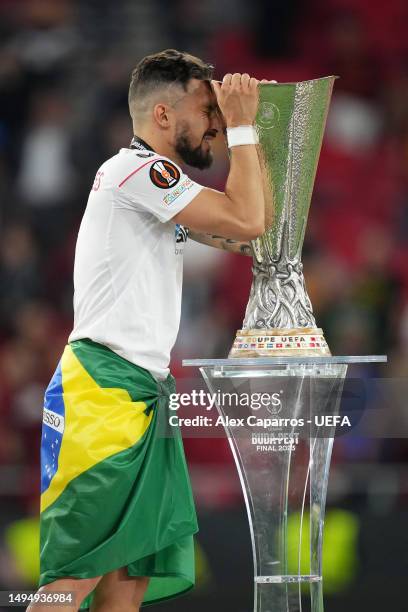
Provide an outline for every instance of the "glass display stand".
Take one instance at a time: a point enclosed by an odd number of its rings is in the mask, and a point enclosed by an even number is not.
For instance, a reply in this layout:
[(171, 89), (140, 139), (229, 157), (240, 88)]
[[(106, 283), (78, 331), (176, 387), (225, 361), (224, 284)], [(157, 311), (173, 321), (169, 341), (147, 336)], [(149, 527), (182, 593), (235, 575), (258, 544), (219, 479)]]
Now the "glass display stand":
[(216, 397), (216, 406), (225, 428), (240, 478), (248, 516), (253, 552), (254, 574), (254, 612), (323, 612), (322, 546), (326, 496), (331, 456), (336, 427), (347, 426), (339, 412), (343, 384), (348, 365), (386, 362), (386, 356), (309, 357), (287, 357), (184, 360), (182, 365), (199, 367), (210, 392)]

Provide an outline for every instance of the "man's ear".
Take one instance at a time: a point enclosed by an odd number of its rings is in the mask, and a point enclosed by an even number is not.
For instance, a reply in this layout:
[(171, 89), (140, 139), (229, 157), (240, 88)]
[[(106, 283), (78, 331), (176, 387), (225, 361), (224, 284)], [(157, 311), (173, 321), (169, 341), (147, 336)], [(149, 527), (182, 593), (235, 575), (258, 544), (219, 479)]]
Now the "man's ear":
[(169, 106), (163, 103), (159, 103), (154, 106), (153, 112), (153, 116), (155, 120), (159, 125), (161, 127), (165, 129), (170, 127), (170, 118), (171, 110)]

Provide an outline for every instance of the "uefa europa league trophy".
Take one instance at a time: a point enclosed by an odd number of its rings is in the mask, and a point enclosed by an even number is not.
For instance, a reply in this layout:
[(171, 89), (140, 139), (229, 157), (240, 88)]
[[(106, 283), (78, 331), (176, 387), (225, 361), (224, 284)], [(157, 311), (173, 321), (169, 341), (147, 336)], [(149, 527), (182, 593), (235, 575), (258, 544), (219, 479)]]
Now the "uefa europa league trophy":
[(252, 287), (242, 330), (238, 331), (228, 359), (184, 360), (184, 365), (199, 366), (210, 391), (217, 397), (217, 408), (229, 440), (240, 478), (249, 520), (254, 562), (254, 612), (323, 612), (322, 544), (326, 496), (330, 462), (335, 430), (340, 421), (339, 412), (342, 388), (348, 363), (384, 361), (384, 357), (331, 357), (321, 329), (317, 328), (305, 286), (300, 258), (313, 186), (326, 118), (335, 76), (298, 83), (260, 85), (260, 98), (257, 119), (266, 196), (266, 233), (252, 243), (254, 259)]
[(251, 357), (277, 354), (330, 355), (322, 330), (316, 327), (311, 303), (306, 291), (302, 270), (301, 255), (311, 197), (329, 104), (335, 76), (298, 83), (277, 85), (261, 85), (257, 121), (265, 185), (266, 215), (266, 233), (253, 243), (254, 259), (253, 273), (254, 277), (243, 327), (238, 333), (229, 357)]

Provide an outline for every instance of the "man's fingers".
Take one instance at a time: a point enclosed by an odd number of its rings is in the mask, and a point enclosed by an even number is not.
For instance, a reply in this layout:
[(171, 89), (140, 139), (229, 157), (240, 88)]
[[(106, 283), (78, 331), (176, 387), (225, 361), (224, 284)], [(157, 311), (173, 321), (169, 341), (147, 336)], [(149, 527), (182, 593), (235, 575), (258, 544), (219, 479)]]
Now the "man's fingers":
[(258, 88), (259, 80), (255, 78), (251, 78), (249, 74), (245, 73), (237, 73), (231, 74), (229, 73), (224, 76), (222, 85), (220, 89), (214, 88), (219, 105), (225, 118), (225, 124), (230, 126), (239, 125), (248, 125), (252, 124), (255, 118), (259, 97)]
[(222, 86), (229, 86), (231, 83), (232, 78), (232, 74), (231, 73), (227, 73), (224, 77), (222, 82)]
[(259, 80), (254, 77), (250, 77), (248, 73), (236, 73), (232, 74), (228, 72), (224, 77), (222, 83), (219, 81), (211, 81), (212, 84), (215, 90), (217, 86), (214, 84), (219, 84), (223, 86), (232, 86), (237, 88), (241, 85), (243, 88), (250, 87), (256, 87), (259, 83), (264, 84), (277, 84), (277, 80), (271, 80), (265, 79)]
[(245, 91), (248, 89), (250, 78), (249, 74), (245, 73), (241, 75), (241, 85), (243, 90)]
[(239, 89), (241, 85), (241, 73), (234, 73), (232, 76), (231, 83), (231, 87), (236, 88), (234, 89)]

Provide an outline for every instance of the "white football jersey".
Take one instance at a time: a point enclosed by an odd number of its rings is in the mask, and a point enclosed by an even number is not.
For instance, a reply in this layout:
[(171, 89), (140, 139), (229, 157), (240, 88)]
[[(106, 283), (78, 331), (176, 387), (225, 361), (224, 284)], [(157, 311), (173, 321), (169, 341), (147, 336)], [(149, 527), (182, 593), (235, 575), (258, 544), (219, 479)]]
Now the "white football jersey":
[(135, 141), (136, 148), (124, 149), (103, 164), (97, 172), (80, 228), (76, 246), (74, 270), (74, 327), (68, 341), (87, 338), (104, 345), (128, 360), (147, 369), (158, 379), (167, 377), (171, 350), (175, 342), (179, 327), (181, 306), (183, 251), (188, 231), (170, 220), (193, 200), (203, 187), (188, 178), (175, 163), (151, 150), (141, 141)]

